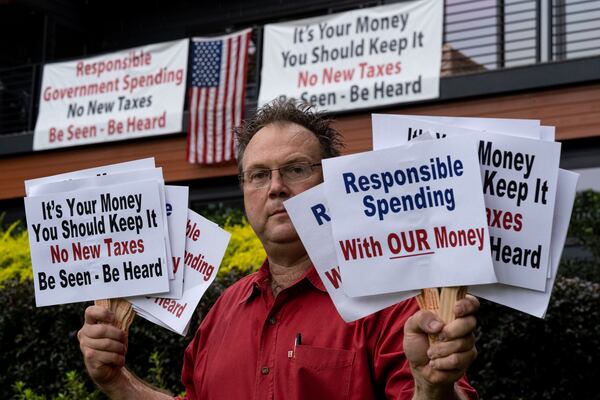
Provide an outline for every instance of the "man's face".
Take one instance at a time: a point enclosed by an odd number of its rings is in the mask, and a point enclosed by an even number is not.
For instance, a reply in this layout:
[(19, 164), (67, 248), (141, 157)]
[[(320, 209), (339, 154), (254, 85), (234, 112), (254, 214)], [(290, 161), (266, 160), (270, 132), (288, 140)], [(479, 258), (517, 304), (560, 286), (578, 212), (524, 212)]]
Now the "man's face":
[[(321, 167), (313, 167), (313, 173), (309, 178), (303, 181), (290, 183), (283, 180), (279, 171), (272, 171), (271, 182), (264, 188), (253, 188), (247, 181), (243, 185), (244, 200), (247, 217), (251, 225), (263, 244), (292, 242), (298, 240), (297, 234), (283, 205), (285, 200), (310, 188), (322, 182), (323, 178)], [(255, 134), (245, 149), (242, 165), (244, 171), (260, 168), (274, 169), (295, 162), (320, 162), (321, 158), (320, 144), (315, 135), (304, 127), (294, 123), (278, 123), (265, 126)]]

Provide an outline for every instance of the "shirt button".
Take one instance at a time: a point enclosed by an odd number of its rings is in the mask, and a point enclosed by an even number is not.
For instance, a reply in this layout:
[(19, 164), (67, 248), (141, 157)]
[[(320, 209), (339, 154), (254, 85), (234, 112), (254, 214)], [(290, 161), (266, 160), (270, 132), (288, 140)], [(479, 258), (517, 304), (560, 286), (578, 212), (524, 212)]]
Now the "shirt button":
[(275, 317), (271, 317), (269, 318), (269, 322), (271, 325), (275, 325), (277, 321)]
[(262, 367), (261, 372), (263, 375), (267, 375), (269, 372), (269, 368), (267, 367)]

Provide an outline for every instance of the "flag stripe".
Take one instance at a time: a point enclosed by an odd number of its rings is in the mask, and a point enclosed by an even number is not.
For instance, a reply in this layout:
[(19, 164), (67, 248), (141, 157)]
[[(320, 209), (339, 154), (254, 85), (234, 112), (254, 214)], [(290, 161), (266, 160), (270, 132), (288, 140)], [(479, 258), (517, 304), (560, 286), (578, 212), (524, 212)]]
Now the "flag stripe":
[(227, 146), (228, 141), (227, 140), (228, 135), (226, 123), (226, 107), (227, 97), (229, 86), (229, 72), (231, 64), (231, 52), (232, 38), (227, 38), (227, 52), (226, 60), (225, 73), (224, 94), (221, 105), (221, 127), (222, 133), (221, 137), (223, 138), (220, 147), (220, 160), (222, 161), (226, 159), (225, 150)]
[(218, 89), (219, 95), (216, 102), (217, 106), (217, 124), (215, 128), (216, 135), (215, 154), (214, 162), (222, 162), (224, 158), (222, 154), (225, 140), (224, 136), (225, 136), (224, 122), (226, 114), (224, 107), (227, 95), (226, 91), (227, 87), (227, 76), (226, 72), (230, 62), (229, 58), (230, 46), (230, 39), (228, 39), (223, 41), (223, 52), (224, 56), (221, 61), (220, 80), (221, 83)]
[[(221, 91), (222, 85), (219, 85), (219, 87), (209, 89), (215, 94), (214, 99), (210, 102), (211, 108), (212, 126), (210, 132), (212, 133), (210, 143), (211, 154), (210, 161), (212, 163), (216, 162), (215, 158), (217, 149), (217, 136), (220, 132), (217, 132), (218, 128), (217, 119), (217, 112), (219, 109), (219, 94)], [(223, 70), (223, 66), (221, 64), (221, 70)]]
[[(239, 37), (231, 39), (230, 58), (231, 62), (227, 72), (227, 98), (224, 107), (228, 115), (231, 115), (231, 100), (233, 96), (235, 86), (235, 71), (237, 67), (237, 49), (239, 45)], [(225, 133), (225, 140), (223, 148), (224, 150), (224, 159), (229, 160), (234, 158), (230, 145), (233, 139), (233, 129), (235, 122), (230, 118), (226, 118)]]
[(195, 142), (195, 130), (192, 124), (194, 113), (192, 110), (194, 110), (194, 105), (193, 107), (192, 99), (194, 91), (194, 88), (189, 88), (188, 93), (189, 114), (188, 117), (188, 131), (193, 133), (187, 135), (187, 140), (186, 159), (191, 163), (194, 161), (190, 158), (193, 154), (193, 149), (195, 145), (194, 140)]
[(207, 156), (208, 152), (207, 149), (210, 145), (208, 138), (209, 138), (209, 131), (208, 133), (210, 117), (210, 112), (208, 104), (209, 104), (210, 88), (204, 88), (203, 91), (204, 99), (202, 112), (203, 120), (203, 133), (202, 131), (203, 139), (203, 148), (201, 162), (204, 163), (208, 162)]
[(200, 135), (203, 135), (203, 132), (205, 132), (204, 117), (204, 96), (205, 92), (204, 89), (197, 88), (196, 93), (196, 102), (197, 106), (196, 113), (196, 128), (197, 132), (196, 139), (197, 143), (196, 162), (201, 162), (200, 155), (203, 154), (205, 144), (205, 140), (200, 140)]
[[(239, 61), (236, 65), (235, 70), (234, 82), (235, 82), (233, 95), (231, 99), (231, 114), (233, 117), (233, 122), (235, 126), (240, 125), (236, 117), (236, 105), (238, 85), (239, 65)], [(237, 60), (240, 60), (240, 52), (241, 44), (238, 39), (238, 43), (236, 55)], [(233, 151), (233, 140), (231, 144)]]
[[(240, 70), (240, 74), (237, 85), (241, 88), (242, 93), (239, 97), (238, 102), (236, 109), (236, 123), (240, 125), (243, 116), (244, 108), (246, 93), (247, 69), (247, 62), (239, 64)], [(248, 51), (248, 47), (250, 39), (250, 33), (248, 33), (242, 42), (242, 57), (247, 60)]]

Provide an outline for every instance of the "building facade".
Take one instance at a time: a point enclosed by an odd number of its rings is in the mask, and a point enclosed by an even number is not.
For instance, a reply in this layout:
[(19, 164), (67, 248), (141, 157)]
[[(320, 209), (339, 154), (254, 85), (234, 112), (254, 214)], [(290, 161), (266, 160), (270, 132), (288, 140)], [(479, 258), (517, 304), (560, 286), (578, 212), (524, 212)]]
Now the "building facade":
[[(85, 2), (0, 1), (0, 24), (3, 37), (14, 39), (3, 41), (0, 59), (0, 208), (9, 220), (23, 217), (24, 180), (95, 166), (154, 156), (168, 183), (189, 185), (191, 207), (197, 209), (209, 204), (240, 204), (241, 194), (237, 181), (237, 167), (233, 162), (212, 166), (189, 164), (186, 159), (186, 131), (164, 136), (33, 152), (33, 135), (39, 102), (42, 68), (45, 63), (75, 59), (153, 43), (196, 36), (211, 36), (251, 27), (254, 52), (250, 57), (246, 102), (246, 117), (256, 110), (260, 78), (262, 35), (265, 24), (321, 15), (390, 3), (386, 1), (230, 1), (225, 4), (184, 1), (126, 2), (89, 0)], [(371, 112), (384, 113), (540, 119), (543, 125), (556, 126), (556, 139), (562, 143), (561, 167), (583, 172), (582, 180), (585, 186), (600, 188), (600, 44), (600, 1), (551, 0), (446, 0), (444, 6), (444, 29), (440, 97), (432, 100), (335, 113), (336, 125), (346, 139), (346, 153), (371, 150)]]

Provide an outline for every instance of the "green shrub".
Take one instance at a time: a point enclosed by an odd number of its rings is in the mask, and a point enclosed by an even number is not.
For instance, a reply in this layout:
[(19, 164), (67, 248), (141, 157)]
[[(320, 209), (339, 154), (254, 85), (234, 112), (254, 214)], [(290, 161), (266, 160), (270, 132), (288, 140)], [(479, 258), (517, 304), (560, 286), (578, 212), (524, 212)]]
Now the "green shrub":
[(600, 259), (580, 259), (576, 258), (574, 259), (566, 259), (562, 261), (558, 271), (559, 276), (567, 278), (577, 278), (591, 282), (600, 283)]
[(600, 399), (600, 393), (593, 383), (597, 378), (597, 364), (600, 357), (600, 340), (596, 330), (600, 323), (600, 284), (592, 283), (579, 279), (558, 278), (546, 318), (542, 320), (484, 300), (478, 316), (478, 342), (479, 356), (470, 369), (469, 376), (473, 385), (478, 389), (482, 400), (527, 399)]
[(578, 277), (593, 282), (600, 283), (600, 192), (596, 192), (589, 190), (578, 193), (575, 199), (574, 206), (569, 228), (569, 242), (573, 245), (579, 246), (578, 253), (582, 255), (575, 257), (571, 257), (567, 259), (563, 258), (559, 272), (560, 276), (572, 278)]
[(100, 392), (96, 389), (90, 392), (87, 388), (84, 382), (80, 376), (76, 371), (69, 371), (66, 375), (66, 380), (64, 388), (64, 391), (62, 391), (53, 399), (58, 400), (71, 400), (75, 399), (82, 400), (96, 400), (100, 398)]
[(2, 220), (0, 217), (0, 287), (4, 281), (17, 278), (24, 282), (32, 279), (32, 273), (31, 262), (27, 232), (22, 226), (20, 221), (15, 221), (6, 229), (1, 229)]
[[(148, 375), (146, 376), (145, 380), (152, 385), (161, 389), (167, 389), (167, 386), (164, 374), (165, 374), (161, 357), (161, 353), (155, 351), (150, 354), (150, 360), (151, 366), (148, 371)], [(164, 358), (164, 351), (162, 355)]]
[(575, 199), (572, 215), (569, 228), (569, 237), (575, 238), (584, 247), (589, 250), (596, 260), (600, 260), (600, 192), (590, 190), (579, 192)]
[(32, 390), (26, 386), (25, 382), (21, 381), (18, 381), (13, 384), (14, 395), (15, 400), (46, 400), (45, 396), (38, 395)]
[(265, 250), (246, 219), (244, 218), (238, 224), (231, 224), (228, 220), (224, 227), (227, 231), (231, 233), (231, 238), (223, 259), (219, 273), (220, 277), (226, 276), (233, 269), (238, 269), (243, 275), (257, 270), (266, 258)]

